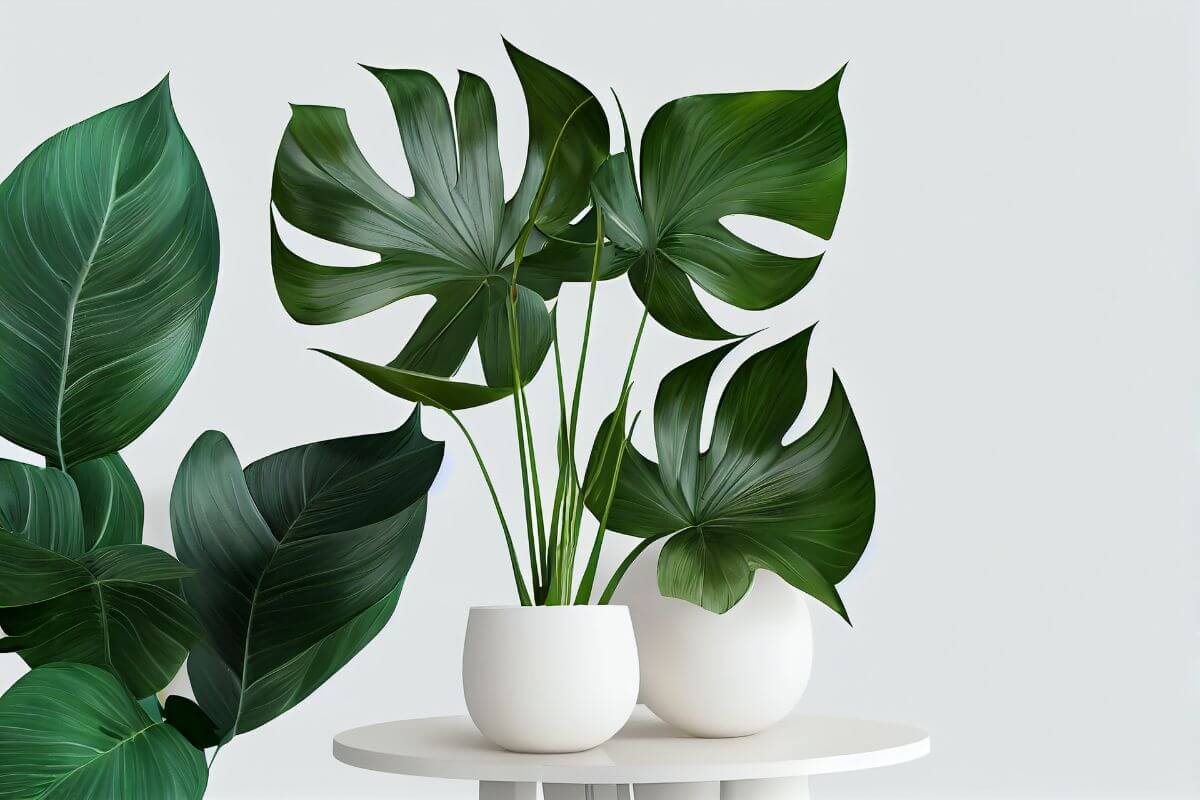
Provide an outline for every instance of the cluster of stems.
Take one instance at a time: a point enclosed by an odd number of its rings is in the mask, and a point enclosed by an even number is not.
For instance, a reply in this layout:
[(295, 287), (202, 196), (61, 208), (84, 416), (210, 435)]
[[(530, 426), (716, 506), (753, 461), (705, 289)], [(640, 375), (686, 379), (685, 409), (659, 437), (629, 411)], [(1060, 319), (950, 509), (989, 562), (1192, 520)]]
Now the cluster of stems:
[[(521, 363), (517, 281), (522, 259), (544, 197), (560, 140), (575, 115), (592, 98), (588, 98), (568, 116), (549, 155), (545, 171), (527, 220), (515, 242), (508, 300), (508, 328), (512, 371), (514, 378), (512, 398), (522, 484), (530, 580), (525, 578), (507, 519), (481, 453), (464, 424), (453, 411), (446, 410), (467, 439), (483, 475), (503, 531), (518, 596), (522, 605), (555, 605), (588, 604), (591, 600), (601, 551), (621, 461), (630, 438), (617, 426), (624, 413), (615, 414), (601, 448), (601, 463), (605, 463), (612, 448), (617, 448), (610, 486), (596, 486), (599, 474), (586, 481), (579, 473), (576, 457), (576, 440), (583, 382), (604, 242), (604, 214), (595, 206), (596, 228), (588, 297), (580, 352), (571, 399), (568, 404), (558, 334), (557, 307), (551, 312), (552, 342), (558, 397), (558, 473), (548, 524), (544, 508), (530, 412), (520, 368)], [(599, 497), (605, 501), (583, 573), (575, 586), (575, 568), (587, 497)], [(617, 404), (618, 412), (623, 411), (628, 401), (633, 368), (648, 315), (643, 311), (628, 361)], [(631, 562), (650, 543), (647, 539), (624, 561), (597, 600), (606, 604)]]

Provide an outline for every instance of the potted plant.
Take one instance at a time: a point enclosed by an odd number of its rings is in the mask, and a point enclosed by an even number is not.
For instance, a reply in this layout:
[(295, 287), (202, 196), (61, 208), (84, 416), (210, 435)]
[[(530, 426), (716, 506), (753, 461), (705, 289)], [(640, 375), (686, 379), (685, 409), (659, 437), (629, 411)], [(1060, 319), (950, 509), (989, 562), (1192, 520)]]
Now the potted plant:
[[(698, 302), (695, 287), (744, 310), (767, 309), (795, 295), (813, 276), (821, 257), (790, 259), (740, 239), (721, 223), (726, 215), (751, 214), (781, 221), (828, 239), (845, 189), (846, 141), (837, 95), (841, 71), (815, 89), (691, 96), (668, 102), (651, 117), (641, 139), (640, 169), (635, 170), (629, 129), (621, 112), (624, 150), (610, 156), (608, 122), (597, 98), (576, 80), (505, 43), (528, 106), (529, 147), (521, 180), (507, 200), (498, 155), (495, 105), (483, 79), (461, 72), (452, 107), (436, 78), (419, 70), (369, 68), (390, 97), (415, 189), (410, 197), (389, 186), (364, 159), (339, 108), (296, 105), (277, 152), (271, 200), (280, 218), (310, 235), (378, 254), (376, 263), (336, 268), (307, 260), (285, 244), (272, 217), (272, 261), (277, 292), (289, 314), (300, 323), (320, 325), (346, 321), (407, 297), (429, 294), (436, 300), (395, 359), (384, 365), (321, 350), (385, 391), (446, 413), (460, 429), (481, 469), (505, 542), (519, 606), (471, 610), (464, 649), (464, 689), (470, 714), (486, 737), (509, 749), (542, 752), (577, 750), (600, 743), (617, 731), (632, 709), (640, 678), (625, 611), (608, 605), (631, 560), (661, 539), (657, 584), (663, 593), (723, 614), (747, 592), (754, 570), (766, 569), (845, 615), (835, 588), (865, 547), (873, 513), (873, 490), (865, 451), (842, 393), (830, 400), (831, 428), (785, 447), (780, 441), (804, 396), (805, 333), (754, 357), (738, 372), (717, 412), (724, 434), (700, 454), (700, 410), (712, 367), (743, 337), (721, 328)], [(616, 407), (595, 438), (585, 470), (577, 462), (579, 419), (598, 283), (624, 275), (644, 307), (622, 384), (602, 402)], [(649, 317), (680, 336), (731, 343), (676, 370), (663, 381), (654, 410), (658, 464), (630, 448), (629, 392), (643, 329)], [(506, 517), (482, 454), (460, 412), (499, 400), (512, 403), (516, 461), (523, 479), (524, 542)], [(524, 388), (551, 357), (557, 388), (557, 461), (552, 491), (536, 458), (534, 417)], [(562, 365), (556, 297), (567, 283), (586, 283), (588, 299), (574, 375)], [(597, 581), (600, 552), (609, 529), (644, 539), (606, 584)], [(482, 365), (483, 384), (455, 378), (473, 347)], [(589, 544), (584, 537), (586, 508), (598, 522)]]
[[(214, 430), (199, 436), (178, 470), (170, 503), (176, 556), (142, 543), (143, 505), (140, 489), (118, 451), (145, 432), (183, 384), (201, 344), (218, 276), (217, 222), (200, 165), (175, 117), (166, 80), (151, 92), (64, 130), (37, 147), (0, 186), (0, 436), (45, 457), (47, 467), (0, 459), (0, 629), (0, 652), (17, 654), (33, 668), (0, 696), (0, 799), (67, 797), (130, 800), (193, 800), (204, 795), (215, 754), (234, 738), (270, 722), (311, 694), (367, 644), (389, 619), (421, 538), (426, 493), (441, 463), (442, 444), (424, 439), (416, 411), (395, 431), (308, 444), (261, 458), (243, 469), (228, 439)], [(162, 694), (186, 660), (195, 698)]]

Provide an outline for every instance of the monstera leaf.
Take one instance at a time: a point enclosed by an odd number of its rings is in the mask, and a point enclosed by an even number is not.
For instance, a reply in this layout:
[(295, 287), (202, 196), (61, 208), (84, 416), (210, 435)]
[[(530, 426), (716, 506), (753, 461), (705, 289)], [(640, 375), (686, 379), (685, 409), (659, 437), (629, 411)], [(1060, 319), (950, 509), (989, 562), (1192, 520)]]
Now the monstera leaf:
[(389, 617), (420, 540), (425, 514), (425, 496), (440, 466), (443, 446), (423, 437), (417, 411), (403, 426), (392, 432), (313, 443), (269, 456), (243, 469), (226, 437), (211, 431), (198, 438), (180, 466), (170, 502), (176, 552), (198, 574), (186, 583), (185, 594), (203, 622), (208, 638), (189, 658), (189, 673), (198, 701), (225, 740), (264, 724), (300, 702), (369, 642)]
[[(676, 333), (697, 339), (726, 339), (734, 336), (716, 324), (698, 301), (692, 282), (723, 301), (751, 311), (774, 306), (795, 295), (813, 276), (821, 257), (791, 258), (762, 249), (734, 235), (721, 221), (729, 215), (752, 215), (783, 222), (828, 240), (831, 236), (843, 196), (846, 171), (846, 136), (838, 99), (841, 71), (816, 89), (690, 96), (663, 105), (652, 117), (643, 134), (640, 155), (642, 187), (639, 195), (629, 149), (608, 159), (594, 178), (593, 191), (609, 236), (599, 277), (608, 278), (627, 271), (634, 290), (655, 320)], [(585, 219), (529, 260), (530, 275), (555, 276), (563, 280), (587, 280), (591, 270), (593, 221)]]
[(177, 674), (191, 646), (203, 635), (198, 621), (179, 595), (179, 581), (192, 572), (167, 554), (146, 545), (136, 544), (103, 548), (72, 558), (0, 530), (0, 625), (9, 636), (0, 640), (0, 651), (18, 652), (31, 667), (67, 660), (105, 668), (118, 676), (135, 697), (145, 697), (164, 687)]
[(103, 112), (56, 134), (33, 151), (0, 186), (0, 435), (64, 468), (119, 450), (144, 431), (166, 407), (181, 386), (197, 355), (215, 289), (218, 259), (217, 222), (201, 168), (173, 112), (166, 80), (145, 96)]
[[(608, 127), (602, 108), (579, 82), (507, 44), (508, 55), (523, 86), (529, 113), (529, 146), (523, 175), (513, 197), (506, 201), (498, 149), (495, 103), (489, 86), (476, 75), (460, 73), (452, 123), (450, 105), (436, 78), (417, 70), (370, 69), (390, 96), (415, 190), (410, 198), (393, 189), (369, 166), (354, 140), (342, 108), (295, 106), (277, 155), (271, 198), (282, 217), (302, 230), (327, 240), (378, 253), (379, 262), (361, 267), (332, 267), (309, 262), (287, 248), (272, 226), (272, 257), (276, 287), (287, 312), (303, 324), (326, 324), (354, 318), (411, 295), (432, 295), (436, 302), (394, 360), (384, 367), (341, 357), (342, 362), (392, 392), (406, 398), (457, 409), (463, 392), (478, 400), (480, 394), (444, 379), (458, 371), (473, 344), (478, 348), (488, 388), (511, 390), (513, 379), (509, 337), (509, 298), (514, 245), (528, 218), (552, 152), (554, 161), (535, 222), (542, 232), (561, 232), (588, 203), (588, 181), (608, 152)], [(549, 348), (551, 332), (545, 301), (559, 289), (554, 278), (518, 275), (517, 304), (521, 376), (535, 374)], [(530, 252), (542, 244), (540, 233), (528, 243)]]
[(208, 778), (202, 752), (196, 749), (172, 726), (151, 718), (112, 675), (101, 669), (80, 664), (55, 664), (37, 668), (17, 681), (0, 699), (0, 800), (72, 800), (89, 797), (93, 800), (197, 800), (203, 796)]
[[(733, 375), (718, 403), (709, 450), (700, 453), (700, 431), (704, 402), (713, 371), (734, 344), (725, 345), (675, 369), (660, 384), (653, 411), (658, 463), (628, 447), (621, 457), (616, 489), (607, 520), (609, 529), (643, 538), (669, 536), (658, 559), (658, 578), (661, 594), (687, 600), (719, 614), (729, 609), (749, 590), (755, 569), (767, 569), (847, 617), (835, 585), (852, 570), (868, 542), (874, 517), (874, 488), (867, 452), (843, 388), (836, 375), (825, 409), (810, 430), (788, 445), (780, 443), (800, 412), (807, 392), (805, 360), (812, 328), (750, 357)], [(599, 517), (607, 501), (617, 455), (602, 446), (612, 424), (624, 431), (624, 413), (616, 413), (606, 420), (596, 438), (588, 468), (588, 505)]]

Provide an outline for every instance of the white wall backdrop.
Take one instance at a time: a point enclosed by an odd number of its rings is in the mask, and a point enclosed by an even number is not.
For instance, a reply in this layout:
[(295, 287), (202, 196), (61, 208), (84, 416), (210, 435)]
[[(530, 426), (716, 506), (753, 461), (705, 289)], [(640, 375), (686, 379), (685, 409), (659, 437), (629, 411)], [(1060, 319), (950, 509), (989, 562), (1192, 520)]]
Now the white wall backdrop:
[[(205, 169), (219, 215), (223, 256), (217, 298), (198, 365), (172, 407), (125, 453), (148, 499), (147, 541), (168, 546), (166, 499), (179, 458), (203, 429), (225, 430), (245, 461), (301, 442), (394, 427), (408, 407), (305, 348), (317, 345), (371, 359), (391, 359), (426, 305), (418, 299), (336, 327), (306, 328), (290, 321), (274, 295), (268, 253), (269, 185), (274, 153), (293, 101), (344, 106), (369, 158), (400, 188), (409, 185), (389, 104), (361, 63), (428, 68), (452, 87), (457, 67), (483, 75), (496, 89), (506, 174), (518, 175), (525, 147), (524, 105), (499, 36), (584, 80), (616, 115), (606, 87), (618, 90), (637, 131), (662, 102), (690, 93), (813, 86), (849, 60), (841, 94), (850, 140), (850, 174), (841, 218), (816, 280), (796, 299), (759, 317), (708, 304), (719, 321), (740, 331), (771, 324), (746, 353), (820, 320), (813, 346), (819, 402), (833, 364), (844, 378), (872, 455), (880, 502), (873, 543), (843, 590), (856, 627), (816, 609), (817, 659), (806, 710), (916, 722), (934, 733), (934, 755), (910, 766), (816, 780), (821, 797), (1194, 797), (1198, 791), (1197, 507), (1200, 377), (1197, 261), (1197, 18), (1192, 2), (567, 3), (373, 2), (8, 2), (0, 7), (0, 175), (55, 130), (149, 89), (169, 70), (176, 109)], [(421, 552), (392, 623), (358, 659), (297, 710), (225, 748), (212, 773), (212, 798), (472, 797), (472, 786), (366, 773), (337, 764), (328, 753), (334, 731), (382, 719), (462, 711), (458, 661), (467, 607), (512, 599), (500, 536), (470, 453), (448, 420), (428, 412), (426, 429), (449, 443)], [(587, 437), (611, 404), (639, 311), (625, 280), (601, 291), (602, 330), (583, 414)], [(649, 326), (633, 403), (645, 409), (664, 371), (705, 348)], [(467, 413), (492, 463), (511, 463), (508, 405)], [(789, 253), (815, 252), (817, 244), (782, 226), (756, 224), (751, 235)], [(578, 319), (584, 291), (567, 290), (563, 319)], [(514, 515), (520, 506), (511, 468), (499, 481)], [(534, 389), (534, 404), (554, 409), (548, 374)], [(12, 657), (0, 662), (0, 688), (24, 671)], [(553, 461), (551, 425), (545, 425), (543, 461)], [(355, 257), (317, 244), (306, 253)]]

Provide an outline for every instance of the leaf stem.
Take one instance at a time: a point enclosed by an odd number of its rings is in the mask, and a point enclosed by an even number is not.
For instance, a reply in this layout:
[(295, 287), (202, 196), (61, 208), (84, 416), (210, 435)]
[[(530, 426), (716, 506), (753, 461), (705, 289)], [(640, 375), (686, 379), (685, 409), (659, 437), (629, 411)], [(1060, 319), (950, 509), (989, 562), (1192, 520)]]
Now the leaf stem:
[(560, 143), (574, 117), (587, 104), (596, 99), (590, 95), (577, 104), (567, 117), (559, 131), (548, 155), (541, 179), (527, 219), (519, 234), (514, 247), (514, 262), (511, 286), (511, 297), (516, 297), (517, 277), (528, 239), (536, 223), (536, 218), (546, 193), (552, 168), (556, 159)]
[(465, 426), (454, 412), (446, 408), (442, 407), (463, 433), (477, 461), (493, 502), (506, 542), (507, 549), (513, 571), (513, 575), (521, 605), (526, 606), (532, 605), (523, 574), (519, 564), (510, 530), (491, 477), (479, 450), (473, 438)]
[[(517, 314), (516, 301), (510, 298), (508, 302), (508, 321), (513, 390), (515, 424), (522, 478), (522, 484), (531, 574), (533, 578), (534, 602), (539, 603), (545, 590), (539, 567), (543, 560), (541, 555), (545, 550), (545, 535), (541, 504), (539, 483), (528, 412), (524, 401), (523, 380), (520, 368), (519, 326), (516, 318)], [(535, 513), (537, 528), (537, 542), (535, 545), (534, 524)], [(536, 503), (531, 497), (530, 487), (531, 483)]]

